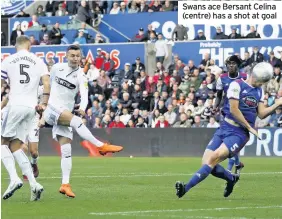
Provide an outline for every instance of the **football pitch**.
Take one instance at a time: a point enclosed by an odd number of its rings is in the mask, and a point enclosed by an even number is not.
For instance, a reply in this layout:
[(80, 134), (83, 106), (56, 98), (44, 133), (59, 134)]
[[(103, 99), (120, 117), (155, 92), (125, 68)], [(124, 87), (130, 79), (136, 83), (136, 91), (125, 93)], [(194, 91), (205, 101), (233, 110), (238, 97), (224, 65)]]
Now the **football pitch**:
[[(61, 183), (60, 162), (60, 157), (40, 157), (39, 161), (40, 175), (37, 181), (43, 185), (45, 190), (41, 200), (37, 202), (29, 202), (30, 190), (28, 182), (8, 200), (2, 202), (2, 219), (68, 219), (77, 218), (82, 219), (107, 218), (111, 219), (144, 218), (174, 218), (221, 219), (225, 218), (242, 219), (282, 218), (282, 158), (241, 158), (245, 165), (240, 179), (229, 198), (224, 198), (223, 193), (225, 186), (225, 181), (210, 176), (198, 186), (194, 188), (181, 199), (176, 198), (174, 185), (177, 180), (186, 182), (200, 166), (201, 158), (98, 158), (74, 157), (71, 184), (76, 197), (73, 199), (67, 198), (58, 192)], [(2, 195), (8, 186), (7, 171), (2, 167)]]

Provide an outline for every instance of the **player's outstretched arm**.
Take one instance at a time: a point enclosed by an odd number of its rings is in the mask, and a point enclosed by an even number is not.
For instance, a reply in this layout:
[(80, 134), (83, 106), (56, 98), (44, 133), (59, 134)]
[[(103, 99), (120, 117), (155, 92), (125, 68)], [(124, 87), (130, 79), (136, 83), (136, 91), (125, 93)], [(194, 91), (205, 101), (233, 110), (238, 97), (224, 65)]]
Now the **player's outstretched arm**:
[(265, 106), (264, 103), (260, 102), (258, 108), (258, 116), (260, 119), (264, 119), (265, 118), (271, 114), (280, 106), (282, 106), (282, 97), (280, 97), (280, 98), (276, 100), (274, 104), (272, 106), (268, 107)]

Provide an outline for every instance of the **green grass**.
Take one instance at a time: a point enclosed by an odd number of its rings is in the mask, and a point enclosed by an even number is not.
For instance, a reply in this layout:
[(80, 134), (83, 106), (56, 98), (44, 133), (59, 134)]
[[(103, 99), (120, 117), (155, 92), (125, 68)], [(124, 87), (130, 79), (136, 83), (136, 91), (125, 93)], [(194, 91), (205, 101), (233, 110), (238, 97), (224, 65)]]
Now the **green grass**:
[[(75, 157), (73, 161), (73, 168), (71, 182), (72, 188), (76, 195), (76, 199), (69, 199), (57, 192), (61, 184), (60, 163), (60, 157), (41, 157), (39, 161), (40, 173), (39, 181), (45, 188), (42, 199), (37, 202), (29, 202), (30, 195), (29, 184), (25, 182), (24, 187), (18, 191), (8, 200), (2, 202), (2, 218), (21, 219), (64, 219), (69, 218), (90, 219), (99, 218), (103, 219), (151, 218), (204, 218), (208, 219), (219, 218), (231, 218), (235, 219), (252, 218), (282, 218), (282, 158), (241, 158), (246, 165), (240, 180), (236, 186), (232, 195), (226, 200), (223, 196), (225, 182), (211, 176), (198, 186), (194, 188), (181, 199), (177, 199), (175, 195), (174, 183), (178, 180), (187, 181), (195, 171), (199, 169), (201, 158), (104, 158), (100, 159)], [(6, 170), (2, 168), (2, 195), (8, 185)], [(126, 213), (110, 213), (112, 212), (128, 212)]]

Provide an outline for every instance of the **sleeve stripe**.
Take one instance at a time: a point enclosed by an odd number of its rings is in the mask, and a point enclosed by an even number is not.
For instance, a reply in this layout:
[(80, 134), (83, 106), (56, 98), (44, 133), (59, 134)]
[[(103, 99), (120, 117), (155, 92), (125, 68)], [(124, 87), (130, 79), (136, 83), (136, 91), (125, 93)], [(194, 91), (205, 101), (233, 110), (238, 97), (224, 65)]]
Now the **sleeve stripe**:
[(7, 76), (7, 72), (2, 70), (1, 69), (1, 74), (6, 74)]
[(1, 78), (6, 80), (8, 77), (7, 76), (1, 75)]

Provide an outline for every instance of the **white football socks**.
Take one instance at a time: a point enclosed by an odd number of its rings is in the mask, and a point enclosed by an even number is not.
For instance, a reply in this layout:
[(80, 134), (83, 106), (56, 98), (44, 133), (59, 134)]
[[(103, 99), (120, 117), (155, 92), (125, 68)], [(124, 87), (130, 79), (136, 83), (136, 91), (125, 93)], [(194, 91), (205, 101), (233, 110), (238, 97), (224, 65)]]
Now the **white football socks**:
[(70, 175), (72, 167), (71, 147), (71, 144), (65, 144), (61, 146), (61, 161), (62, 179), (62, 184), (69, 184), (70, 179)]
[(90, 142), (95, 145), (95, 146), (100, 147), (104, 145), (104, 143), (95, 138), (89, 130), (83, 123), (81, 119), (77, 116), (73, 116), (73, 117), (70, 123), (70, 126), (75, 129), (78, 134), (84, 139)]
[(29, 182), (31, 187), (36, 184), (36, 182), (35, 178), (33, 174), (32, 168), (29, 160), (25, 153), (24, 153), (22, 149), (20, 149), (14, 152), (13, 151), (13, 155), (15, 159), (19, 165), (21, 169), (23, 174), (27, 176)]
[(33, 164), (37, 164), (37, 163), (39, 156), (35, 158), (31, 157), (30, 161), (32, 165)]
[(1, 145), (1, 159), (5, 167), (6, 168), (10, 178), (10, 181), (14, 181), (18, 179), (20, 177), (18, 177), (15, 165), (15, 161), (13, 156), (8, 146), (6, 145)]

